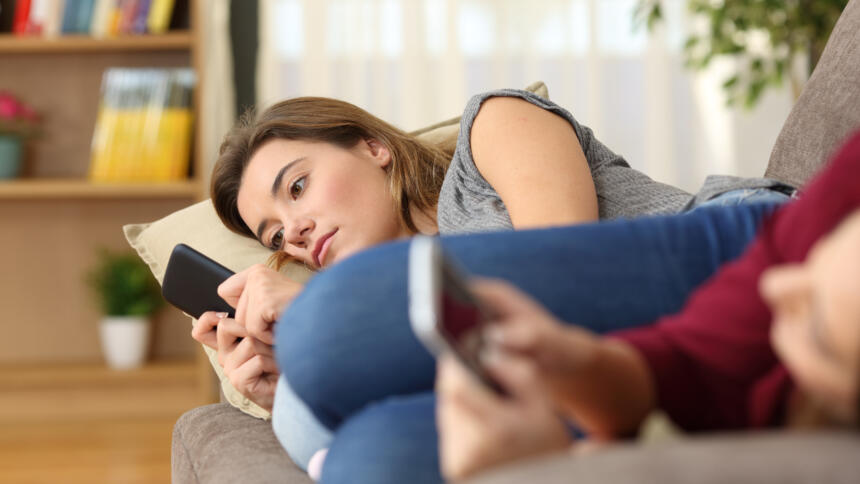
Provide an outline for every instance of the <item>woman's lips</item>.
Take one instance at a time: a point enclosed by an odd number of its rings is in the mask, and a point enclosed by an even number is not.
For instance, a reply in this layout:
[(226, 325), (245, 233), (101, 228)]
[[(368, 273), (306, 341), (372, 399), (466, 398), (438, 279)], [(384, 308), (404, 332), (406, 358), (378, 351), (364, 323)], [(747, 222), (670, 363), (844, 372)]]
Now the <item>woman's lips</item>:
[(315, 255), (316, 263), (318, 267), (322, 267), (326, 258), (328, 251), (333, 239), (333, 235), (338, 231), (336, 229), (325, 236), (324, 237), (320, 248)]

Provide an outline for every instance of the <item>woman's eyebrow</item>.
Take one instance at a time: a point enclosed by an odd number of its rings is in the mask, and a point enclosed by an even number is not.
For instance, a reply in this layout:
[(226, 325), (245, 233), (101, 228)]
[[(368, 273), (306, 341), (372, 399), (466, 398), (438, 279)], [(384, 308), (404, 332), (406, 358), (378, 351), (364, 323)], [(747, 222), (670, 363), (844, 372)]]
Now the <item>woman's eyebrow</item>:
[[(271, 195), (274, 199), (280, 190), (284, 177), (291, 167), (292, 167), (299, 162), (304, 160), (307, 158), (303, 156), (292, 161), (284, 165), (278, 172), (274, 180), (271, 190)], [(265, 246), (266, 246), (262, 239), (262, 234), (267, 225), (267, 221), (263, 219), (258, 225), (256, 232), (257, 239)]]
[(271, 196), (274, 198), (280, 190), (281, 185), (284, 177), (288, 170), (297, 163), (307, 158), (305, 157), (300, 157), (288, 163), (281, 168), (277, 174), (274, 180), (271, 190)]

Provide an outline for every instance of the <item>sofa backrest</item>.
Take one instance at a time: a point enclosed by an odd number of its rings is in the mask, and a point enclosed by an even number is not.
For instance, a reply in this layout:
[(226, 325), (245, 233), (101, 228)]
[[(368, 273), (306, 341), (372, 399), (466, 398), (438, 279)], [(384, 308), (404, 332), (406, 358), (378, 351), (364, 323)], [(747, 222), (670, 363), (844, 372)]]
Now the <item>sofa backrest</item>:
[(802, 185), (821, 167), (849, 134), (860, 128), (860, 0), (851, 0), (842, 13), (823, 52), (819, 62), (787, 119), (774, 146), (765, 175), (796, 186)]

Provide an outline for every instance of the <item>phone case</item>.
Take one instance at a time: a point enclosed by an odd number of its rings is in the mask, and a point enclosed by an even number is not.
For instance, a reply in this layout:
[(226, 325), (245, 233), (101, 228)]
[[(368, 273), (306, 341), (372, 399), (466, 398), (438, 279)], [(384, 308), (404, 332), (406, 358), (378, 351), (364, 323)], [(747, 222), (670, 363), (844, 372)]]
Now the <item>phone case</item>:
[(163, 278), (162, 289), (163, 297), (170, 303), (194, 318), (198, 318), (206, 311), (227, 312), (230, 318), (234, 316), (234, 309), (217, 294), (217, 288), (225, 280), (234, 274), (232, 271), (192, 248), (184, 244), (178, 244), (173, 249)]

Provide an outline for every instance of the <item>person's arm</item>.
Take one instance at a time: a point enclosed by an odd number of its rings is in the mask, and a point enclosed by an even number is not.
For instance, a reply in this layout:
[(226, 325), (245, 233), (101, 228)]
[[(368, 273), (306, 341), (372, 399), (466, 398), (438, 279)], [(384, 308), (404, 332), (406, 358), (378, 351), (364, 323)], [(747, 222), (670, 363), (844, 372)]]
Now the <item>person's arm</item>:
[(594, 221), (598, 218), (597, 196), (589, 167), (578, 138), (571, 124), (560, 116), (518, 98), (508, 97), (493, 97), (483, 103), (471, 129), (470, 142), (475, 163), (481, 174), (500, 196), (506, 207), (514, 227), (518, 229), (569, 224)]

